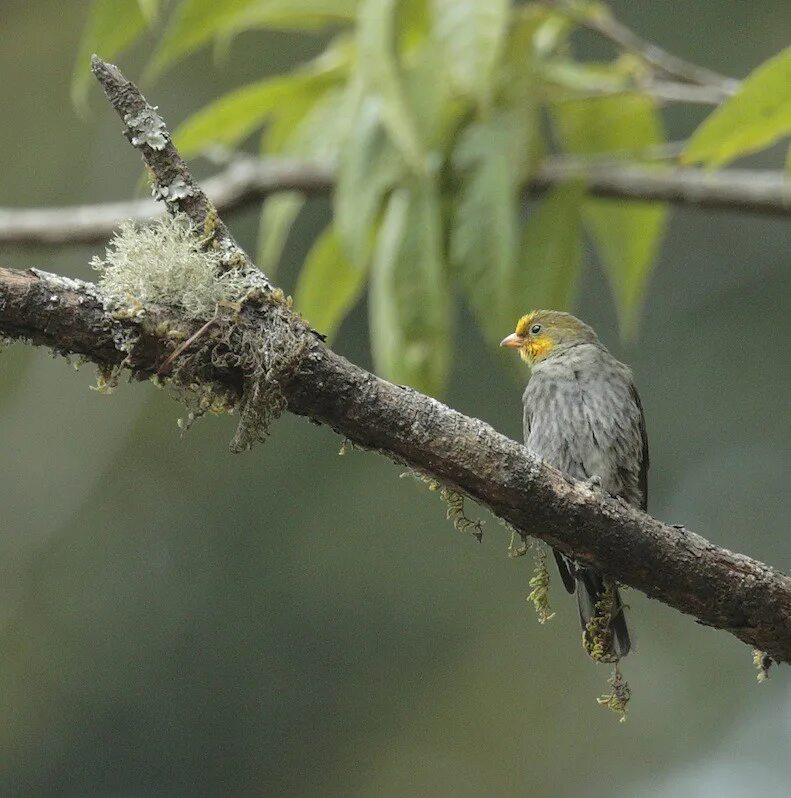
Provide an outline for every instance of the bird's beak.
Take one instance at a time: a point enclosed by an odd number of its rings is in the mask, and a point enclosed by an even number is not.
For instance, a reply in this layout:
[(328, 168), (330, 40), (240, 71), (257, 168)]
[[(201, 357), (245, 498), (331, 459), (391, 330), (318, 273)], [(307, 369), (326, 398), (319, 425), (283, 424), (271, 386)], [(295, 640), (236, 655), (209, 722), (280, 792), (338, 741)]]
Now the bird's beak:
[(514, 333), (504, 338), (500, 343), (500, 347), (513, 348), (519, 348), (524, 344), (524, 339), (520, 336)]

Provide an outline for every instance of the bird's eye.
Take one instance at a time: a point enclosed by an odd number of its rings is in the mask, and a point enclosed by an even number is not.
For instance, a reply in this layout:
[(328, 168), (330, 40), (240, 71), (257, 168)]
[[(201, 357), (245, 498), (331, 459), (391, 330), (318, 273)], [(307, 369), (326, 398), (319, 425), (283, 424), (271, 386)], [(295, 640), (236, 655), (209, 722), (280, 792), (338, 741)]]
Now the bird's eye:
[(530, 329), (530, 333), (534, 335), (538, 334), (541, 330), (542, 328), (540, 324), (534, 324)]

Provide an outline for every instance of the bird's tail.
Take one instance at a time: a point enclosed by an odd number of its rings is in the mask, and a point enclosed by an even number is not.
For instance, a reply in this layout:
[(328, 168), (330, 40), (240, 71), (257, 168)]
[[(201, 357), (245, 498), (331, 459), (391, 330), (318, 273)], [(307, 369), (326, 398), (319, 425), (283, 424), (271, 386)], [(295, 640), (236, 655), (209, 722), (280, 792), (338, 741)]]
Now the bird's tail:
[(624, 608), (617, 586), (614, 581), (604, 577), (596, 569), (578, 567), (575, 571), (576, 587), (580, 618), (583, 631), (583, 643), (590, 656), (597, 661), (615, 661), (627, 655), (632, 647), (625, 617)]

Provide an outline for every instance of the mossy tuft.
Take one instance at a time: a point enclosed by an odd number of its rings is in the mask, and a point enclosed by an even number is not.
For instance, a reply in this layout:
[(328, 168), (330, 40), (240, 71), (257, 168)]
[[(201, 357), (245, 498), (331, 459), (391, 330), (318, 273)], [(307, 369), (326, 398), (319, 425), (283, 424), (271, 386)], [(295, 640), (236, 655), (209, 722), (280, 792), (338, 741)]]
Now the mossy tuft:
[(539, 623), (544, 624), (553, 618), (555, 614), (551, 609), (549, 599), (550, 576), (547, 566), (546, 550), (542, 546), (535, 555), (535, 567), (533, 575), (529, 581), (531, 591), (526, 600), (531, 602), (535, 609)]
[(590, 657), (597, 662), (617, 662), (618, 657), (613, 654), (613, 642), (612, 619), (623, 609), (618, 606), (615, 583), (609, 579), (605, 579), (605, 589), (596, 605), (596, 612), (589, 620), (583, 632), (583, 646)]
[(221, 252), (211, 248), (204, 250), (200, 237), (184, 215), (164, 217), (148, 225), (124, 222), (107, 248), (104, 259), (96, 256), (91, 261), (92, 267), (100, 272), (99, 284), (104, 294), (118, 304), (119, 308), (128, 307), (139, 309), (153, 303), (181, 309), (186, 317), (193, 319), (208, 318), (213, 314), (218, 303), (238, 301), (249, 288), (249, 281), (240, 269), (225, 271)]
[(631, 689), (625, 680), (616, 662), (612, 676), (608, 679), (608, 683), (611, 687), (611, 691), (597, 698), (597, 703), (620, 715), (620, 723), (626, 722), (627, 717), (627, 709), (631, 696)]
[[(295, 374), (312, 340), (291, 310), (290, 297), (262, 289), (260, 275), (250, 269), (240, 251), (236, 267), (228, 269), (228, 252), (216, 246), (213, 238), (218, 220), (209, 218), (202, 231), (197, 231), (182, 214), (143, 226), (126, 222), (107, 248), (104, 258), (94, 257), (91, 265), (100, 272), (99, 284), (108, 302), (107, 310), (116, 318), (143, 322), (150, 305), (171, 307), (187, 322), (209, 320), (193, 335), (162, 322), (156, 325), (157, 335), (179, 342), (161, 368), (157, 381), (186, 405), (190, 413), (178, 423), (184, 430), (204, 414), (239, 412), (240, 421), (231, 445), (232, 451), (241, 451), (266, 438), (271, 424), (287, 407), (282, 387)], [(217, 369), (240, 373), (243, 381), (236, 389), (214, 382)], [(118, 348), (131, 354), (137, 341), (135, 333), (128, 330), (117, 343)], [(100, 373), (97, 389), (108, 393), (117, 382), (117, 374)]]

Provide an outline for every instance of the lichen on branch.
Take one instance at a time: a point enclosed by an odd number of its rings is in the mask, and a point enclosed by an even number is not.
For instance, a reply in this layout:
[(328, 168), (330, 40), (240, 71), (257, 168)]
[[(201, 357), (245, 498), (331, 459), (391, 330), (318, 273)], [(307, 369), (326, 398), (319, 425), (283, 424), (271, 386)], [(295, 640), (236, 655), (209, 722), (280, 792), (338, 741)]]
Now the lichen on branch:
[(204, 247), (197, 231), (184, 214), (164, 217), (148, 225), (125, 221), (107, 246), (104, 258), (95, 255), (90, 264), (99, 272), (99, 285), (105, 295), (121, 305), (133, 303), (144, 306), (152, 303), (180, 309), (188, 319), (205, 319), (211, 317), (220, 302), (238, 302), (251, 287), (245, 275), (238, 269), (223, 271), (221, 254), (216, 249)]

